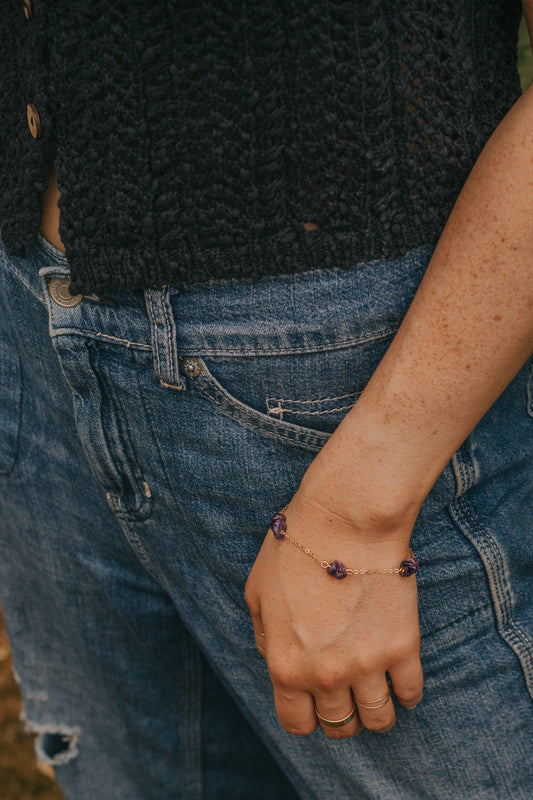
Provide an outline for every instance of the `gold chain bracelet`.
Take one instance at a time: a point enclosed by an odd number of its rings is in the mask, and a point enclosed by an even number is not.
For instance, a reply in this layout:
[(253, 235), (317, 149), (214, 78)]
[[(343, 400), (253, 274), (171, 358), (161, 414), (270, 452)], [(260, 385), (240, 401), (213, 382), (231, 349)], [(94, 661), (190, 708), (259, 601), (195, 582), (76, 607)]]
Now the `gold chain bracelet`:
[(345, 566), (342, 561), (337, 559), (330, 561), (319, 556), (293, 537), (287, 532), (286, 517), (284, 513), (285, 508), (272, 517), (270, 529), (277, 540), (286, 539), (292, 544), (312, 559), (332, 576), (338, 579), (342, 579), (350, 575), (381, 574), (397, 574), (402, 577), (408, 577), (418, 572), (419, 562), (410, 546), (409, 555), (397, 568), (368, 568), (358, 569)]

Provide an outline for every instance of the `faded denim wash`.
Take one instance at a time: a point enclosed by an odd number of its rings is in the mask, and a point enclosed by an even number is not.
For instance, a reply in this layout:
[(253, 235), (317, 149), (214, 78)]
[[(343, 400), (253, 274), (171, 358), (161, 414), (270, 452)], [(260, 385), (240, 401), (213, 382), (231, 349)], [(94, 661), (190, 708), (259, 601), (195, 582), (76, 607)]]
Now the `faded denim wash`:
[(308, 465), (360, 394), (395, 333), (427, 265), (432, 249), (423, 248), (393, 262), (372, 261), (345, 270), (323, 270), (251, 281), (230, 280), (87, 297), (69, 308), (56, 301), (68, 278), (68, 260), (43, 240), (22, 260), (0, 251), (0, 593), (29, 725), (38, 732), (39, 756), (53, 764), (67, 800), (250, 800), (459, 800), (531, 800), (533, 789), (533, 380), (529, 362), (444, 469), (421, 512), (412, 539), (421, 563), (419, 593), (426, 698), (414, 711), (397, 708), (398, 725), (385, 735), (366, 731), (351, 740), (329, 741), (319, 729), (307, 737), (291, 737), (277, 723), (266, 665), (257, 652), (242, 590), (273, 513), (290, 500)]

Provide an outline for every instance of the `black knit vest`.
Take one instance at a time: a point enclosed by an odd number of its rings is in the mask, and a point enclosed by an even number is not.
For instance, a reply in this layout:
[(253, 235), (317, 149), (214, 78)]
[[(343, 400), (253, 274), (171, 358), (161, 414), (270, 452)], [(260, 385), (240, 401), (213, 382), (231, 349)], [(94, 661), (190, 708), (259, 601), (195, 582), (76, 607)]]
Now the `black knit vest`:
[[(436, 241), (464, 181), (487, 138), (520, 93), (515, 56), (520, 0), (152, 0), (33, 0), (31, 14), (25, 14), (22, 1), (10, 0), (0, 14), (0, 230), (8, 251), (20, 256), (36, 239), (50, 148), (57, 148), (62, 236), (72, 270), (74, 291), (87, 292), (224, 278), (247, 278), (319, 268), (345, 268), (365, 259), (397, 257), (415, 246)], [(27, 105), (33, 114), (33, 136), (27, 122)]]

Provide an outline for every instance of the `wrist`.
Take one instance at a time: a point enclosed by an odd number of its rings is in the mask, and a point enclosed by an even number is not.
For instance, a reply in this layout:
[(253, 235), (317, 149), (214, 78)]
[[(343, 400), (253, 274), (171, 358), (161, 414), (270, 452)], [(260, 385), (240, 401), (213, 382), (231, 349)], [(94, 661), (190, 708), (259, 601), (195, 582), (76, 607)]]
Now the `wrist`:
[[(404, 523), (396, 527), (378, 527), (372, 522), (358, 520), (354, 523), (345, 517), (309, 500), (299, 489), (284, 511), (287, 535), (282, 542), (276, 540), (271, 529), (268, 536), (270, 546), (275, 547), (288, 564), (298, 564), (300, 569), (315, 572), (317, 563), (323, 568), (327, 585), (331, 575), (337, 577), (336, 570), (329, 572), (328, 568), (340, 562), (355, 575), (361, 570), (372, 573), (380, 573), (384, 570), (394, 573), (411, 554), (410, 547), (411, 525)], [(365, 581), (376, 579), (376, 574), (366, 574)]]
[(408, 543), (411, 530), (432, 483), (418, 474), (418, 469), (410, 469), (408, 454), (401, 444), (395, 443), (378, 428), (365, 424), (346, 425), (342, 423), (309, 467), (303, 478), (296, 497), (321, 517), (327, 517), (338, 530), (351, 531), (354, 538), (365, 540), (369, 538), (393, 541), (398, 540)]

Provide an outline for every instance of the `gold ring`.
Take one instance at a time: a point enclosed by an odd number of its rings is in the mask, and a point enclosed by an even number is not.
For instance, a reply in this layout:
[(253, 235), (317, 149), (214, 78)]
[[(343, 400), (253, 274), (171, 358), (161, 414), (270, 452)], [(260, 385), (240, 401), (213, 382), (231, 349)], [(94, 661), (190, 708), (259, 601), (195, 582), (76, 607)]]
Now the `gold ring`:
[(265, 634), (266, 633), (255, 630), (254, 629), (255, 635), (263, 637), (265, 637)]
[(321, 724), (322, 724), (328, 727), (337, 728), (343, 727), (353, 720), (356, 715), (356, 706), (355, 701), (349, 714), (345, 717), (339, 720), (329, 720), (323, 717), (319, 712), (315, 704), (315, 713)]
[(384, 707), (390, 698), (390, 689), (388, 689), (387, 693), (378, 699), (373, 701), (363, 702), (359, 700), (354, 696), (355, 701), (358, 707), (370, 710), (375, 710)]

